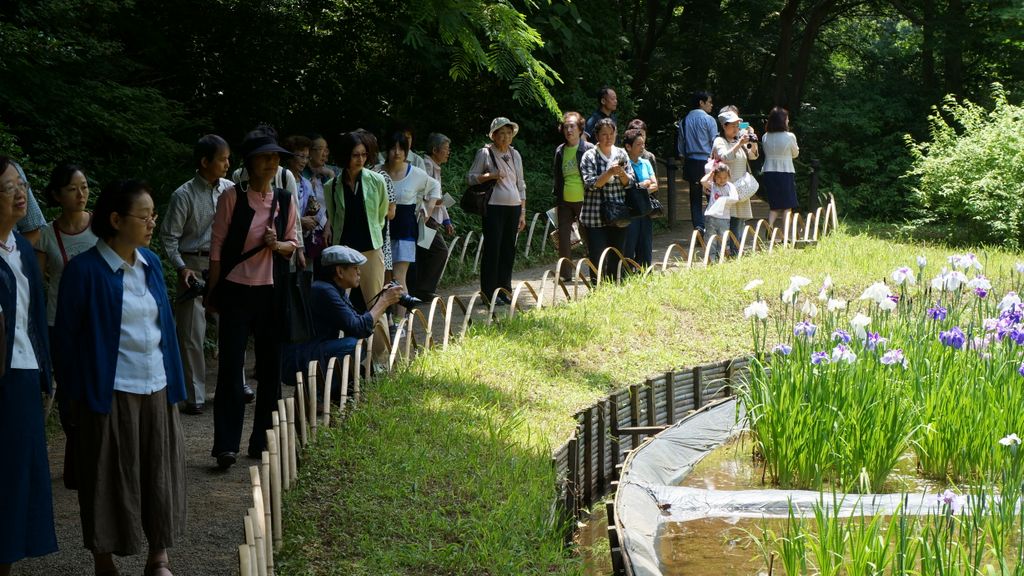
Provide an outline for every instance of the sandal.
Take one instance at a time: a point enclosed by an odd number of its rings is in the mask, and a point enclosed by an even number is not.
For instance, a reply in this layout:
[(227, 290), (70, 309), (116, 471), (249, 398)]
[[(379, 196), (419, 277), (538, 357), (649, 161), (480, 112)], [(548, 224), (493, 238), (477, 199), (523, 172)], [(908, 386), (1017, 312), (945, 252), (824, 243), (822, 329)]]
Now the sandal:
[(165, 571), (165, 575), (173, 576), (169, 569), (169, 562), (165, 560), (161, 561), (154, 561), (147, 564), (144, 570), (143, 576), (157, 576), (159, 571)]

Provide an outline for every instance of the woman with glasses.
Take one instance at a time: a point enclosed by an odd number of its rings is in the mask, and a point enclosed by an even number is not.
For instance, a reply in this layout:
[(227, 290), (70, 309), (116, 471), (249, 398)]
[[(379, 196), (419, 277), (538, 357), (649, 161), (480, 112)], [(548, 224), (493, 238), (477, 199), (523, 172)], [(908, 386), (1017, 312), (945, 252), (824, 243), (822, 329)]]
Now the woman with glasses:
[(140, 180), (128, 180), (109, 183), (98, 197), (91, 229), (99, 239), (94, 247), (68, 262), (61, 281), (54, 332), (59, 374), (72, 408), (78, 439), (76, 466), (81, 521), (85, 547), (92, 552), (96, 575), (118, 575), (112, 555), (133, 555), (148, 551), (145, 575), (169, 576), (167, 551), (184, 531), (186, 509), (184, 443), (177, 404), (186, 398), (183, 370), (173, 318), (160, 261), (148, 248), (158, 221), (150, 187)]
[(363, 254), (368, 261), (361, 266), (360, 288), (365, 308), (372, 306), (372, 299), (381, 291), (384, 281), (384, 261), (382, 250), (384, 239), (383, 228), (388, 217), (389, 201), (384, 176), (370, 169), (364, 169), (369, 154), (363, 138), (357, 131), (343, 134), (340, 143), (339, 158), (343, 166), (340, 174), (325, 185), (325, 192), (332, 244), (348, 246)]
[[(490, 181), (495, 183), (483, 217), (483, 245), (480, 265), (481, 273), (481, 291), (488, 302), (495, 297), (494, 292), (500, 288), (512, 293), (511, 277), (515, 259), (515, 246), (517, 233), (525, 228), (526, 189), (521, 154), (510, 145), (519, 130), (519, 126), (507, 118), (499, 117), (492, 121), (489, 133), (492, 143), (480, 148), (467, 175), (467, 184), (474, 185)], [(510, 304), (510, 298), (502, 292), (497, 297), (498, 304)]]
[(0, 155), (0, 323), (0, 461), (4, 465), (0, 480), (0, 575), (7, 576), (13, 563), (24, 558), (45, 555), (58, 550), (53, 521), (52, 497), (40, 389), (49, 390), (49, 359), (42, 277), (31, 243), (15, 231), (16, 223), (26, 215), (28, 187), (8, 157)]

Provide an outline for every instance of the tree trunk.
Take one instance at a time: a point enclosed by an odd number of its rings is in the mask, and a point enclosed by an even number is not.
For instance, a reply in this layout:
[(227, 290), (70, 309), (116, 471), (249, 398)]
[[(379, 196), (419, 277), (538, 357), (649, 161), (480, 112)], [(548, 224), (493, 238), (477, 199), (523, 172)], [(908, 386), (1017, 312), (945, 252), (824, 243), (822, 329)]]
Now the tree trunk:
[(813, 7), (805, 25), (788, 93), (790, 98), (789, 105), (790, 113), (800, 109), (802, 94), (809, 70), (810, 62), (814, 45), (820, 28), (839, 0), (823, 0)]
[(962, 0), (948, 0), (943, 20), (944, 25), (943, 44), (944, 78), (945, 93), (960, 96), (963, 92), (963, 44), (962, 35), (966, 33), (965, 27), (966, 19)]
[(935, 33), (935, 27), (939, 24), (936, 20), (935, 0), (923, 0), (923, 16), (922, 31), (923, 37), (921, 51), (922, 81), (925, 95), (929, 101), (933, 101), (937, 94), (937, 84), (935, 68), (935, 50), (936, 46)]
[(800, 0), (787, 0), (786, 4), (780, 13), (779, 20), (780, 33), (776, 51), (775, 82), (775, 87), (773, 96), (774, 104), (790, 108), (788, 84), (790, 79), (789, 72), (794, 33), (794, 27)]

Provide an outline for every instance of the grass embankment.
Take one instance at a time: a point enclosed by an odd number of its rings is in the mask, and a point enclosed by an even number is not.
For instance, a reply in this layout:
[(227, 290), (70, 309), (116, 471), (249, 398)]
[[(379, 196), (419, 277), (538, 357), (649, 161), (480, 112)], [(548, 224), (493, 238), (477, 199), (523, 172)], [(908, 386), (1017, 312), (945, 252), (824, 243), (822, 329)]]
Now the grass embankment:
[[(358, 575), (407, 574), (575, 574), (581, 571), (580, 561), (562, 547), (560, 529), (550, 524), (555, 482), (549, 455), (574, 429), (573, 414), (614, 390), (639, 381), (650, 373), (742, 355), (751, 349), (749, 326), (741, 311), (754, 297), (741, 289), (752, 278), (764, 278), (761, 294), (777, 293), (788, 285), (790, 274), (801, 274), (817, 282), (830, 273), (842, 298), (855, 299), (866, 284), (886, 277), (896, 265), (911, 265), (919, 253), (938, 264), (948, 254), (945, 248), (923, 248), (840, 231), (809, 250), (782, 250), (707, 269), (686, 270), (603, 288), (582, 301), (526, 314), (490, 327), (479, 326), (450, 349), (423, 354), (402, 371), (371, 383), (359, 408), (337, 428), (326, 433), (307, 456), (298, 487), (288, 495), (284, 550), (277, 562), (281, 575), (330, 574)], [(1012, 265), (1011, 255), (993, 253), (985, 270)]]

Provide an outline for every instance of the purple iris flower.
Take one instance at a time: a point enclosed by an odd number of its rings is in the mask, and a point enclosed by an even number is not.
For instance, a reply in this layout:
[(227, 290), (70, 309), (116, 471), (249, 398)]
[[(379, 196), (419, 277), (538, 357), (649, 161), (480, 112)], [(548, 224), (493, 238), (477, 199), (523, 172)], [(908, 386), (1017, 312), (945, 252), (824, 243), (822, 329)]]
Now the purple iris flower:
[(977, 297), (982, 299), (986, 298), (986, 297), (988, 293), (984, 288), (978, 287), (979, 288), (975, 288), (974, 292)]
[(824, 363), (828, 363), (830, 358), (827, 352), (820, 351), (818, 352), (813, 352), (811, 355), (810, 360), (813, 365), (818, 365)]
[(866, 348), (869, 350), (874, 351), (880, 346), (884, 346), (888, 340), (886, 338), (882, 337), (876, 332), (868, 332), (866, 340)]
[(938, 321), (945, 320), (948, 314), (948, 310), (944, 307), (937, 303), (935, 307), (929, 308), (927, 311), (927, 318)]
[(1018, 369), (1018, 373), (1023, 377), (1024, 377), (1024, 362), (1022, 362)]
[(813, 337), (816, 332), (817, 326), (809, 322), (805, 321), (801, 321), (796, 324), (794, 328), (794, 335), (799, 337), (800, 336), (806, 337), (808, 338)]
[(1024, 325), (1018, 324), (1012, 327), (1008, 332), (1008, 336), (1015, 344), (1020, 345), (1024, 345)]
[(940, 342), (945, 346), (949, 346), (955, 349), (961, 349), (966, 341), (966, 337), (962, 330), (958, 327), (953, 327), (952, 329), (940, 332), (939, 337)]
[(849, 343), (851, 339), (850, 335), (847, 331), (840, 329), (836, 329), (832, 334), (832, 339), (835, 341), (840, 341), (843, 343)]
[(778, 344), (773, 348), (772, 353), (779, 354), (788, 356), (792, 352), (792, 347), (786, 344)]
[(907, 361), (901, 349), (894, 349), (888, 351), (881, 357), (880, 361), (883, 365), (887, 365), (901, 364), (906, 366)]

